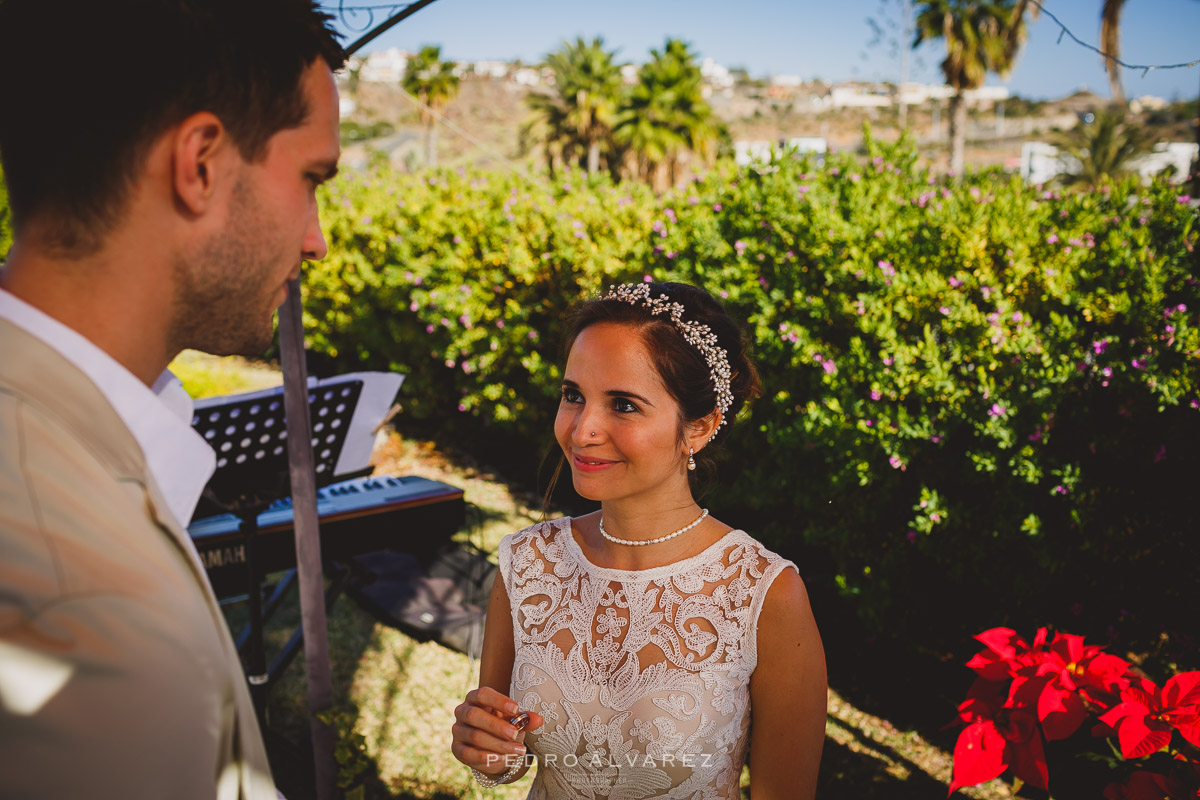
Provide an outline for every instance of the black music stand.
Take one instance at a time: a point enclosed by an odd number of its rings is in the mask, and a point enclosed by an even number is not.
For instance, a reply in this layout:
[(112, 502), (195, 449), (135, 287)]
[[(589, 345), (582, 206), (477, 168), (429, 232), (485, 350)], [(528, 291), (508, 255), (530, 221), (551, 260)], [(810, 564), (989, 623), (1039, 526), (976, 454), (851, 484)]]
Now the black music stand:
[[(196, 401), (192, 425), (217, 453), (217, 465), (194, 518), (216, 513), (234, 513), (240, 520), (250, 587), (248, 595), (249, 626), (238, 641), (249, 648), (243, 663), (260, 723), (264, 723), (268, 675), (263, 638), (264, 619), (260, 571), (255, 554), (259, 515), (275, 502), (291, 495), (283, 387)], [(318, 487), (371, 472), (369, 461), (376, 428), (388, 412), (404, 378), (394, 373), (365, 372), (309, 381), (310, 432)], [(277, 588), (271, 604), (277, 604), (282, 592)]]

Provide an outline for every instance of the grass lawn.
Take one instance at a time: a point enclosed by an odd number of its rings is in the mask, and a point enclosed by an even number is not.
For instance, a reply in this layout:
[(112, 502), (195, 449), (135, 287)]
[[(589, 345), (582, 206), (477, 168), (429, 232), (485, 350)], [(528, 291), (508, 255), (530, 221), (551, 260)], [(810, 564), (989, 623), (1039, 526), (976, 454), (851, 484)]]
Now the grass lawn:
[[(361, 763), (365, 768), (355, 781), (364, 798), (524, 798), (529, 788), (529, 775), (516, 785), (484, 791), (449, 752), (453, 709), (478, 679), (477, 663), (436, 643), (421, 643), (372, 619), (345, 596), (334, 603), (327, 620), (336, 706), (346, 731), (361, 735)], [(945, 743), (953, 741), (953, 732), (940, 734), (941, 743), (855, 706), (846, 696), (857, 689), (831, 668), (827, 728), (819, 795), (823, 798), (945, 798), (953, 761)], [(424, 476), (463, 488), (468, 506), (468, 526), (455, 535), (493, 553), (501, 537), (540, 519), (540, 499), (511, 489), (500, 477), (482, 470), (468, 456), (441, 452), (434, 443), (403, 438), (393, 431), (379, 435), (372, 460), (378, 474)], [(280, 757), (275, 779), (290, 800), (303, 800), (309, 791), (303, 765), (308, 728), (302, 654), (271, 693), (268, 714), (268, 739)], [(188, 354), (192, 377), (184, 383), (208, 388), (205, 394), (245, 391), (279, 382), (278, 373), (252, 365)], [(268, 658), (279, 649), (299, 624), (299, 609), (293, 596), (268, 625)], [(955, 795), (990, 799), (1014, 797), (1006, 785), (996, 781)], [(239, 630), (244, 610), (236, 604), (226, 608), (233, 630)], [(901, 694), (909, 690), (902, 678), (890, 684), (890, 692)], [(829, 640), (830, 665), (840, 661)], [(421, 531), (402, 531), (397, 538), (421, 536)], [(287, 741), (294, 745), (295, 762), (289, 761)], [(888, 706), (886, 693), (874, 708)], [(953, 718), (953, 705), (945, 709), (946, 720)], [(818, 619), (818, 623), (831, 627), (835, 621)], [(743, 796), (749, 775), (743, 774)]]

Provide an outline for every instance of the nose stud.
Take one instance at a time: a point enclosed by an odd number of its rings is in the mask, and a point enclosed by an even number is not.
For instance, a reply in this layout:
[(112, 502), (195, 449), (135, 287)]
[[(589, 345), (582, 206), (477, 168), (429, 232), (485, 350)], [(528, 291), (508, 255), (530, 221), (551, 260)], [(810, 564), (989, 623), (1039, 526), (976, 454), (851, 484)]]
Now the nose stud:
[(596, 436), (595, 430), (590, 433), (590, 437), (593, 438)]

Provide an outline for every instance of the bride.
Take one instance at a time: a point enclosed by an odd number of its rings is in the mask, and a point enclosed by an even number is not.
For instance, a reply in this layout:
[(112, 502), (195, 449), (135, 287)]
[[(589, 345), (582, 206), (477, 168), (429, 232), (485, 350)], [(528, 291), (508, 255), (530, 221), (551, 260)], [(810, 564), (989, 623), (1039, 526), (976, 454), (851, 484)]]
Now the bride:
[(546, 522), (505, 537), (499, 547), (500, 573), (489, 602), (479, 684), (455, 710), (452, 752), (484, 786), (515, 782), (535, 759), (538, 765), (528, 798), (737, 800), (742, 766), (749, 758), (753, 800), (813, 798), (826, 718), (826, 674), (822, 645), (797, 568), (745, 533), (711, 517), (693, 498), (692, 478), (712, 472), (713, 454), (730, 432), (739, 409), (758, 392), (758, 382), (737, 327), (710, 294), (683, 283), (642, 283), (619, 286), (574, 308), (568, 329), (568, 353), (554, 432), (579, 495), (600, 502), (599, 512)]

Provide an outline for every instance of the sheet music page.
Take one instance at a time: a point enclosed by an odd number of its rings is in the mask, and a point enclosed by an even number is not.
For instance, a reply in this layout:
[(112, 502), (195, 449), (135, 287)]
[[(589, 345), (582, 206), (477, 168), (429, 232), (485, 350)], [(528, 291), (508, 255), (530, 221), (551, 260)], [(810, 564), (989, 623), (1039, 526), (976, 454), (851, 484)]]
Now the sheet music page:
[(317, 387), (354, 380), (363, 380), (363, 388), (345, 436), (345, 441), (334, 472), (335, 476), (358, 471), (368, 466), (375, 439), (373, 432), (376, 426), (382, 421), (392, 405), (404, 379), (403, 375), (396, 373), (374, 372), (357, 372), (345, 374), (319, 381)]

